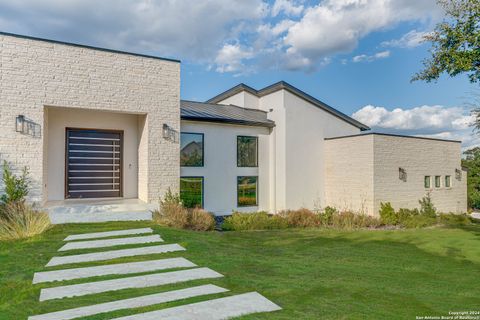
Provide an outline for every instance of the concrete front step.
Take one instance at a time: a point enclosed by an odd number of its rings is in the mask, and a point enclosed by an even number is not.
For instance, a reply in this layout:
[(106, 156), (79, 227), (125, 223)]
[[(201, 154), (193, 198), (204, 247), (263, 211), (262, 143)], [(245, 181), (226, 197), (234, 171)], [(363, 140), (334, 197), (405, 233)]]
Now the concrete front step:
[(132, 212), (107, 212), (85, 213), (62, 213), (58, 212), (48, 213), (52, 224), (80, 223), (95, 223), (100, 222), (123, 221), (148, 221), (152, 220), (152, 211), (142, 211)]
[(219, 278), (224, 276), (213, 270), (208, 268), (191, 269), (152, 274), (141, 276), (130, 277), (85, 283), (63, 286), (41, 289), (40, 296), (40, 301), (44, 301), (48, 300), (79, 296), (133, 288), (144, 288), (202, 279), (206, 279)]
[(89, 316), (113, 311), (144, 307), (158, 304), (190, 298), (200, 296), (226, 292), (229, 290), (213, 285), (205, 285), (154, 294), (127, 299), (87, 306), (70, 309), (49, 313), (29, 317), (28, 320), (66, 320)]
[(200, 320), (223, 320), (250, 314), (264, 312), (269, 312), (281, 310), (280, 307), (256, 292), (251, 292), (243, 294), (185, 305), (161, 310), (148, 312), (129, 316), (111, 319), (114, 320)]

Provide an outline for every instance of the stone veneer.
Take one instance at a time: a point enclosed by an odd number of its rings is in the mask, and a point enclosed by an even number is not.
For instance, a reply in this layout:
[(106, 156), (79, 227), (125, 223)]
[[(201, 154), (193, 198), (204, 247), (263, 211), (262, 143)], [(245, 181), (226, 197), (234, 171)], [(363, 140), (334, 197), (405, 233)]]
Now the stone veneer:
[[(5, 34), (0, 34), (0, 159), (8, 161), (17, 172), (26, 165), (29, 169), (33, 184), (29, 200), (43, 203), (47, 198), (48, 183), (47, 178), (47, 124), (46, 107), (76, 108), (146, 115), (145, 123), (140, 126), (141, 138), (139, 142), (138, 166), (138, 195), (140, 199), (147, 201), (157, 200), (170, 186), (174, 191), (178, 189), (179, 173), (179, 144), (162, 138), (162, 127), (164, 123), (179, 131), (180, 127), (180, 65), (177, 61), (117, 52)], [(41, 126), (41, 135), (34, 137), (15, 132), (15, 117), (21, 114)]]

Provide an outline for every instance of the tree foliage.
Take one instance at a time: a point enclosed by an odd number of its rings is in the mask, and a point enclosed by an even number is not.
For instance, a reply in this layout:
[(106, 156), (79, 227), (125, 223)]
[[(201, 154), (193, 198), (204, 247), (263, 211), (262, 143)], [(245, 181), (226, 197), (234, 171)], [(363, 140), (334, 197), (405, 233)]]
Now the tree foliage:
[(480, 208), (480, 147), (475, 147), (464, 152), (465, 157), (462, 161), (462, 165), (468, 169), (467, 189), (468, 197), (468, 203), (469, 207), (474, 208)]
[(438, 24), (433, 32), (425, 36), (425, 40), (432, 43), (431, 53), (431, 57), (424, 61), (424, 69), (415, 75), (411, 81), (422, 80), (429, 82), (437, 80), (441, 74), (445, 72), (453, 77), (463, 73), (467, 73), (471, 83), (480, 82), (480, 0), (437, 0), (438, 4), (444, 8), (446, 13), (446, 17), (444, 21)]

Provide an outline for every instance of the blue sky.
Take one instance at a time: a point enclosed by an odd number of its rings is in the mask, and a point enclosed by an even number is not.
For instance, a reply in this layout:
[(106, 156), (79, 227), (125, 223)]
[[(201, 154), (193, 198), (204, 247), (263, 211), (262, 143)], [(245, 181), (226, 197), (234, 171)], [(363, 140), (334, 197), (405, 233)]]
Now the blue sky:
[(469, 83), (465, 75), (454, 78), (443, 77), (436, 83), (410, 82), (411, 76), (422, 68), (421, 60), (428, 57), (429, 44), (423, 44), (418, 41), (443, 18), (443, 13), (434, 0), (324, 0), (320, 1), (296, 0), (207, 0), (200, 1), (106, 0), (36, 0), (10, 1), (0, 0), (0, 30), (4, 31), (181, 59), (182, 63), (181, 95), (183, 99), (205, 100), (241, 82), (259, 89), (280, 80), (284, 80), (379, 131), (463, 140), (465, 148), (480, 144), (469, 124), (473, 120), (464, 104), (480, 86)]

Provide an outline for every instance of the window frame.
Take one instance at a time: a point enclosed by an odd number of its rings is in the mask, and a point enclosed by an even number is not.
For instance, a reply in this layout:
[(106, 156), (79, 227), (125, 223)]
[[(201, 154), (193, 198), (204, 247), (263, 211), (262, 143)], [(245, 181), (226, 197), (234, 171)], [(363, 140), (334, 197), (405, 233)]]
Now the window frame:
[[(201, 206), (198, 208), (204, 209), (204, 204), (205, 190), (204, 185), (205, 187), (205, 177), (203, 176), (180, 176), (179, 195), (181, 200), (181, 179), (187, 179), (196, 178), (200, 178), (201, 180)], [(191, 207), (186, 207), (184, 208), (191, 209), (195, 208), (196, 207), (189, 208)]]
[[(258, 175), (243, 175), (241, 176), (237, 176), (236, 179), (237, 193), (236, 191), (237, 205), (238, 208), (253, 207), (258, 207), (259, 205), (259, 179)], [(256, 178), (256, 186), (255, 190), (256, 192), (256, 204), (240, 205), (239, 200), (239, 178)]]
[[(236, 137), (236, 144), (237, 142), (236, 149), (237, 149), (236, 162), (237, 168), (258, 168), (259, 164), (259, 140), (258, 136), (238, 135)], [(254, 138), (256, 141), (256, 157), (255, 161), (256, 165), (252, 166), (240, 166), (239, 163), (239, 138)]]
[[(445, 181), (444, 179), (445, 187), (446, 188), (451, 188), (452, 186), (452, 180), (450, 175), (445, 175)], [(448, 186), (447, 183), (447, 179), (448, 181)]]
[[(424, 188), (426, 189), (430, 189), (432, 186), (432, 177), (430, 175), (426, 175), (425, 177), (424, 175)], [(427, 179), (428, 177), (428, 186), (426, 185)]]
[[(441, 188), (441, 177), (440, 175), (436, 175), (435, 177), (434, 175), (434, 187), (437, 189)], [(439, 183), (437, 187), (437, 179), (438, 177), (438, 181)]]
[[(197, 135), (201, 135), (202, 139), (202, 161), (201, 165), (182, 165), (180, 162), (180, 167), (204, 167), (205, 165), (205, 135), (204, 133), (194, 132), (180, 132), (180, 156), (181, 154), (181, 138), (182, 134), (188, 134)], [(181, 158), (180, 161), (181, 163)]]

